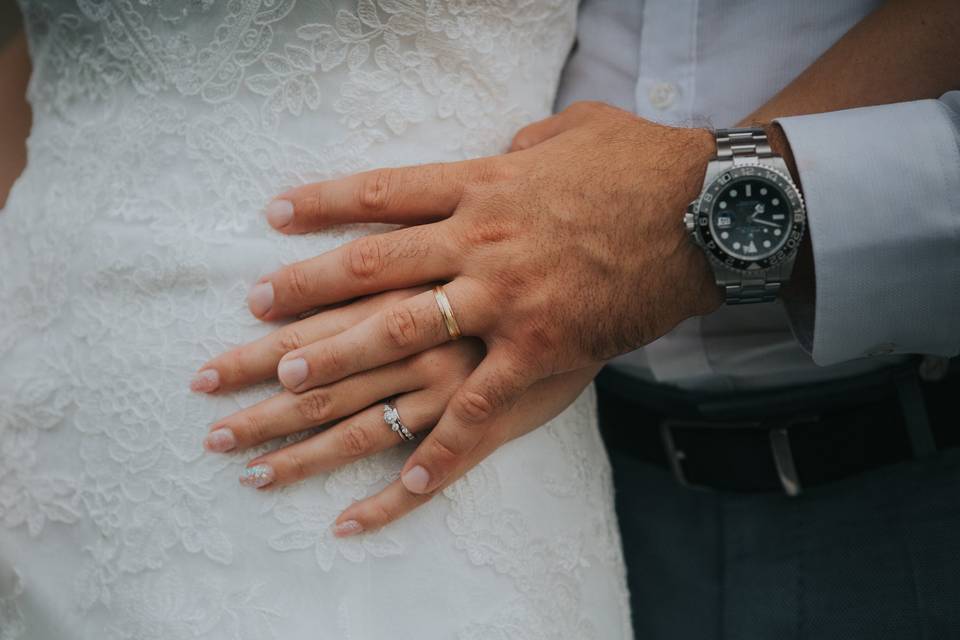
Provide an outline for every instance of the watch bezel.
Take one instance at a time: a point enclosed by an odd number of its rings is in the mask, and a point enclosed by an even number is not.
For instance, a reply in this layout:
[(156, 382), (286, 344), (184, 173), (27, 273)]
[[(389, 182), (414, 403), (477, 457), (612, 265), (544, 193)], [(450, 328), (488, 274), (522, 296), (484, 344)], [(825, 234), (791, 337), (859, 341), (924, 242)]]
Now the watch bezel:
[[(776, 169), (760, 164), (749, 164), (732, 167), (721, 172), (704, 188), (692, 207), (694, 229), (694, 233), (710, 260), (722, 267), (739, 273), (754, 274), (772, 269), (795, 257), (806, 229), (806, 217), (804, 204), (801, 194), (789, 177)], [(710, 222), (711, 209), (718, 193), (731, 181), (745, 177), (757, 177), (768, 180), (782, 190), (788, 200), (792, 224), (791, 231), (783, 245), (777, 252), (761, 259), (745, 259), (729, 254), (713, 237)]]

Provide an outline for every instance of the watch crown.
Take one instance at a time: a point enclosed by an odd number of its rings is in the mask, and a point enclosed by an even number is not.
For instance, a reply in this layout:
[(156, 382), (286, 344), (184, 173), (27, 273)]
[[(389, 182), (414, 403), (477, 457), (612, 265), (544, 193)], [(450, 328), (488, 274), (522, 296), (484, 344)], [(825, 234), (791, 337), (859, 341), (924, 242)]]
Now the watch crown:
[(694, 213), (688, 211), (684, 215), (684, 224), (688, 232), (692, 233), (695, 229), (695, 217)]

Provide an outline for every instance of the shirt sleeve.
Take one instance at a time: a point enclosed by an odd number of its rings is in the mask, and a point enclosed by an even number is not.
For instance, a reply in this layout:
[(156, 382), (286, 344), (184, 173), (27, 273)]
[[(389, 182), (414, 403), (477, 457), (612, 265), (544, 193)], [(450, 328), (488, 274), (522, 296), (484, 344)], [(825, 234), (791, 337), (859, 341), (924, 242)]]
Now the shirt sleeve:
[(857, 358), (894, 353), (916, 353), (952, 356), (960, 352), (960, 91), (953, 91), (936, 100), (927, 100), (778, 119), (793, 152), (806, 205), (816, 284), (812, 300), (789, 306), (794, 333), (818, 365), (829, 365)]

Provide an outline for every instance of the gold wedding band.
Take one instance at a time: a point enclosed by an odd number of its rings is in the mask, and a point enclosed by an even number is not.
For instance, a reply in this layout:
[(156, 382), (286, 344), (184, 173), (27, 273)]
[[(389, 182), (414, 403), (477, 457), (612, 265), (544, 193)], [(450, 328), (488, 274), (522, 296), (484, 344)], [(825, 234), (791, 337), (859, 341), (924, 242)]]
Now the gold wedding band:
[(442, 286), (436, 286), (433, 291), (437, 304), (439, 308), (449, 335), (452, 340), (456, 340), (460, 338), (462, 334), (453, 312), (452, 308)]

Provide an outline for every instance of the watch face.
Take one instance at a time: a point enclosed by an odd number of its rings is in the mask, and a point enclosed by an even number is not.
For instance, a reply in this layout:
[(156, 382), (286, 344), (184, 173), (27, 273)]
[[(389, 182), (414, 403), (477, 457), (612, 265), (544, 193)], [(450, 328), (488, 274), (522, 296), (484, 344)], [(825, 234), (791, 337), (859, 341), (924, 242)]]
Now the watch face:
[(802, 235), (805, 220), (801, 201), (795, 189), (784, 176), (775, 171), (764, 167), (748, 166), (733, 169), (722, 174), (703, 192), (698, 209), (698, 232), (711, 254), (726, 265), (736, 270), (766, 269), (784, 260), (793, 253)]

